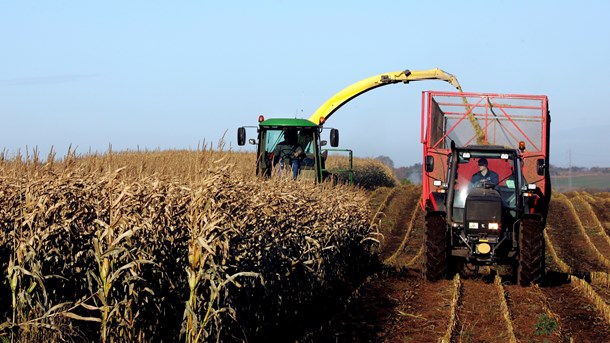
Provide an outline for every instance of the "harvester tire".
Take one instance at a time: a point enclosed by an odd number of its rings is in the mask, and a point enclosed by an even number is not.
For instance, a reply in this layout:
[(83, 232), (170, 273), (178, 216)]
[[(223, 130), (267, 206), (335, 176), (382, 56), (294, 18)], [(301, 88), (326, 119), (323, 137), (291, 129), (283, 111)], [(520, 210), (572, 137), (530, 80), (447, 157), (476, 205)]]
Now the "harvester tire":
[(426, 231), (425, 236), (426, 247), (425, 254), (425, 274), (427, 279), (434, 282), (447, 277), (448, 273), (449, 255), (449, 249), (446, 230), (446, 222), (443, 216), (438, 214), (431, 214), (426, 215), (425, 228)]
[(522, 286), (529, 286), (530, 284), (540, 282), (544, 275), (545, 269), (545, 244), (543, 232), (544, 228), (544, 223), (536, 218), (524, 218), (521, 223), (519, 242), (520, 249), (518, 271), (517, 275), (518, 283)]

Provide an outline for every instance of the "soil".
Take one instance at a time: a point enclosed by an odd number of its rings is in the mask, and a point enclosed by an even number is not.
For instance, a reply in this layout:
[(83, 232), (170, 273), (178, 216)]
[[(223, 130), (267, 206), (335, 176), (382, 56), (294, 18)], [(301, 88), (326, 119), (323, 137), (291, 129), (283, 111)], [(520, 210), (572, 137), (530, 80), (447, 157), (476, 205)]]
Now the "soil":
[(458, 309), (458, 323), (454, 336), (457, 342), (509, 342), (508, 328), (503, 318), (500, 303), (501, 299), (498, 294), (496, 286), (492, 280), (486, 281), (480, 278), (468, 279), (463, 281), (461, 303)]
[(413, 267), (415, 263), (423, 263), (423, 259), (420, 258), (424, 251), (424, 246), (425, 240), (424, 233), (424, 213), (418, 205), (413, 211), (409, 225), (412, 227), (407, 238), (407, 242), (396, 257), (393, 265), (402, 266), (409, 266)]
[[(380, 232), (384, 235), (381, 254), (381, 259), (385, 260), (393, 255), (400, 246), (409, 230), (413, 209), (417, 209), (417, 203), (419, 196), (418, 189), (412, 186), (403, 186), (398, 189), (390, 200), (391, 201), (386, 210), (386, 220), (382, 220), (380, 228)], [(405, 210), (406, 209), (411, 209), (411, 211)]]
[(553, 317), (553, 313), (549, 309), (544, 295), (540, 289), (535, 287), (523, 287), (511, 285), (505, 287), (507, 301), (512, 318), (512, 323), (516, 339), (521, 342), (561, 342), (562, 338), (559, 332), (550, 332), (543, 327), (543, 323), (557, 323), (557, 319)]
[[(385, 206), (383, 223), (379, 227), (385, 238), (381, 253), (385, 268), (365, 282), (331, 321), (303, 338), (298, 342), (438, 342), (448, 330), (452, 332), (451, 342), (508, 342), (510, 338), (509, 326), (511, 325), (517, 342), (568, 342), (572, 339), (579, 342), (610, 342), (610, 323), (597, 308), (570, 280), (570, 276), (559, 272), (554, 261), (549, 261), (545, 278), (540, 285), (524, 287), (511, 284), (511, 270), (503, 267), (483, 268), (476, 274), (467, 270), (461, 274), (456, 313), (458, 318), (452, 331), (449, 325), (454, 288), (454, 280), (442, 280), (434, 283), (426, 281), (423, 276), (421, 250), (424, 242), (423, 213), (418, 204), (419, 190), (411, 187), (400, 187)], [(578, 220), (569, 209), (569, 200), (560, 194), (552, 201), (548, 219), (547, 233), (560, 258), (576, 271), (575, 276), (587, 278), (590, 272), (606, 271), (577, 227)], [(602, 223), (610, 217), (607, 206), (593, 205), (593, 212), (587, 211), (586, 216), (597, 216)], [(610, 305), (610, 286), (593, 285), (597, 293), (606, 303)], [(501, 309), (502, 293), (508, 306), (510, 321), (505, 320)], [(596, 194), (585, 198), (588, 202), (594, 199), (602, 200), (609, 196)], [(495, 273), (502, 277), (503, 282), (501, 287), (493, 283)], [(381, 205), (383, 195), (377, 194), (377, 206)], [(592, 235), (592, 241), (602, 238)]]
[(570, 284), (562, 284), (550, 287), (543, 288), (543, 292), (549, 304), (551, 311), (557, 315), (559, 319), (559, 323), (562, 329), (564, 337), (568, 338), (572, 338), (577, 342), (607, 342), (610, 337), (610, 326), (593, 304), (585, 298)]

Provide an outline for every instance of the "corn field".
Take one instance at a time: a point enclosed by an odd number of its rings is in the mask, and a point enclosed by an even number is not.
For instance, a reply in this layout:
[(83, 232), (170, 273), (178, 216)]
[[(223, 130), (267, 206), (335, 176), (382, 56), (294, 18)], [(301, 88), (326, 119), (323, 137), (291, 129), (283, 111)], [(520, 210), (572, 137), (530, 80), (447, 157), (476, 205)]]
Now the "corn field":
[[(375, 159), (367, 158), (354, 158), (353, 165), (353, 183), (358, 186), (367, 190), (374, 190), (380, 187), (392, 187), (396, 186), (400, 183), (396, 177), (393, 170), (388, 166)], [(331, 170), (336, 169), (347, 169), (348, 167), (347, 159), (336, 156), (330, 155), (326, 163), (326, 167)], [(345, 179), (345, 174), (340, 176)]]
[(87, 341), (113, 342), (136, 341), (173, 342), (293, 340), (308, 329), (301, 319), (323, 314), (340, 299), (344, 298), (378, 266), (375, 248), (366, 193), (358, 188), (325, 184), (317, 185), (278, 178), (265, 180), (254, 177), (254, 154), (221, 151), (221, 147), (189, 151), (111, 152), (78, 156), (73, 151), (57, 162), (52, 151), (43, 163), (36, 152), (29, 156), (3, 157), (0, 163), (0, 342)]

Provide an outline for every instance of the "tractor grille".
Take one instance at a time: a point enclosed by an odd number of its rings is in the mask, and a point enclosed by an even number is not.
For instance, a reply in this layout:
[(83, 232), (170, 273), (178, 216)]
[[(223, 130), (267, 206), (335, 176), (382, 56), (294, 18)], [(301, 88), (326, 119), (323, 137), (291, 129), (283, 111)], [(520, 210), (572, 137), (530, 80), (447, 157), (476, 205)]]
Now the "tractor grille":
[[(502, 213), (502, 205), (501, 198), (497, 191), (493, 190), (473, 190), (466, 200), (465, 211), (465, 227), (467, 231), (472, 233), (477, 232), (477, 233), (486, 232), (490, 234), (498, 234), (500, 230), (488, 230), (489, 223), (498, 223), (501, 227)], [(476, 228), (472, 225), (469, 223), (477, 223)]]

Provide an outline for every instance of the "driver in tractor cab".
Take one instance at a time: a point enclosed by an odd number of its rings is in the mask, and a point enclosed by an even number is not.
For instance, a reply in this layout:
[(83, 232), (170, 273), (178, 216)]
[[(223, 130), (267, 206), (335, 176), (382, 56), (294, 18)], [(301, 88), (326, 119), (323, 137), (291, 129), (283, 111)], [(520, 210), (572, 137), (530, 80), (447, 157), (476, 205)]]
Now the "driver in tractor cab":
[(483, 157), (478, 160), (479, 172), (475, 173), (472, 177), (470, 183), (470, 187), (473, 188), (473, 187), (494, 188), (498, 186), (499, 180), (498, 174), (492, 170), (488, 169), (488, 160)]
[(295, 129), (287, 129), (284, 133), (284, 140), (276, 146), (273, 152), (274, 158), (273, 163), (275, 167), (279, 161), (280, 165), (279, 172), (287, 165), (291, 165), (293, 178), (296, 179), (299, 173), (300, 167), (300, 159), (303, 154), (303, 150), (299, 144), (297, 130)]
[(299, 145), (303, 150), (301, 166), (309, 167), (314, 166), (313, 143), (313, 131), (304, 129), (300, 131), (298, 141)]

